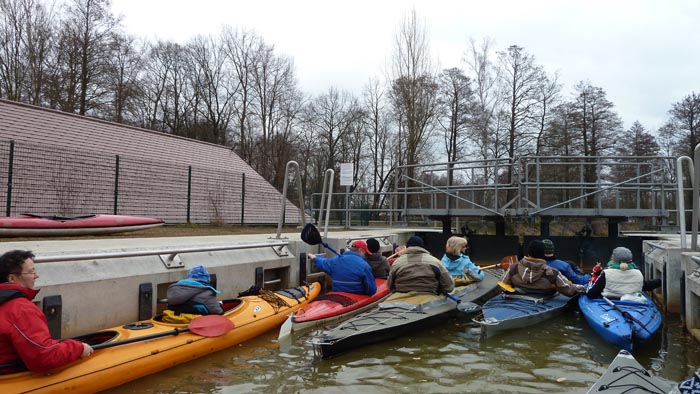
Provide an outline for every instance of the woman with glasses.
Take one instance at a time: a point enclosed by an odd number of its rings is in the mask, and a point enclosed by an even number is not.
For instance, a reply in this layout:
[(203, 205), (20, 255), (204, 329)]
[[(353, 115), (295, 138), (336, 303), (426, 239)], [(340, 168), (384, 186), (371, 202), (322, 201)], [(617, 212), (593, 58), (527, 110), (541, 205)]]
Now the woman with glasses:
[(69, 339), (58, 341), (51, 338), (45, 315), (32, 301), (39, 291), (33, 287), (38, 276), (33, 260), (34, 256), (31, 251), (13, 250), (0, 256), (0, 373), (9, 373), (25, 370), (45, 372), (64, 365), (91, 354), (93, 350), (90, 346), (79, 341)]

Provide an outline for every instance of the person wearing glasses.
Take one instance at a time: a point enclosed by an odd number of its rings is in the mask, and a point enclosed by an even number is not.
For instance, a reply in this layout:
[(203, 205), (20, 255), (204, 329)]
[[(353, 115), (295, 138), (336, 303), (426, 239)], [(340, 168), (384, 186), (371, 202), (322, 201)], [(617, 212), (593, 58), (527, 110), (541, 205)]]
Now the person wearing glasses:
[(68, 339), (60, 341), (51, 338), (45, 315), (32, 301), (40, 290), (34, 288), (35, 282), (39, 277), (33, 260), (35, 256), (31, 251), (13, 250), (3, 254), (0, 259), (0, 373), (10, 373), (25, 370), (44, 372), (57, 368), (92, 354), (93, 350), (88, 344), (76, 340)]

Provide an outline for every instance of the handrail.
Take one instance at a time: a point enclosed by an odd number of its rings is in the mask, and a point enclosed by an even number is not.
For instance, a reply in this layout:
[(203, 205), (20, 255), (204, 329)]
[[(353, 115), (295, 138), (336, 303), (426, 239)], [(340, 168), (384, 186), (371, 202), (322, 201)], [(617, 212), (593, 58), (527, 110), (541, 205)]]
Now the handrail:
[(134, 257), (157, 255), (164, 255), (173, 256), (182, 253), (189, 253), (228, 250), (251, 249), (267, 247), (286, 246), (290, 243), (287, 241), (280, 241), (278, 242), (261, 243), (237, 245), (213, 246), (208, 246), (184, 248), (145, 250), (124, 251), (120, 252), (93, 253), (89, 253), (78, 255), (65, 255), (43, 256), (38, 256), (33, 259), (36, 263), (59, 262), (100, 259)]
[(327, 238), (329, 221), (329, 218), (331, 210), (331, 203), (333, 190), (334, 174), (334, 169), (327, 169), (324, 173), (323, 189), (321, 197), (321, 202), (319, 208), (319, 217), (318, 221), (319, 225), (323, 220), (324, 216), (323, 206), (327, 194), (327, 205), (325, 217), (324, 234), (324, 238)]
[(683, 178), (683, 162), (688, 163), (689, 176), (693, 190), (695, 189), (695, 180), (693, 162), (691, 158), (687, 156), (682, 156), (677, 159), (677, 164), (676, 168), (678, 189), (677, 200), (678, 211), (677, 216), (680, 229), (680, 239), (681, 249), (683, 250), (687, 249), (685, 214)]
[(446, 191), (440, 189), (431, 185), (429, 185), (416, 179), (410, 177), (406, 175), (403, 175), (403, 178), (409, 179), (426, 187), (433, 189), (446, 195), (468, 203), (499, 216), (503, 217), (504, 215), (501, 213), (483, 206), (474, 202), (452, 194)]
[[(697, 245), (698, 221), (700, 218), (700, 207), (698, 204), (698, 199), (700, 198), (700, 194), (698, 189), (695, 185), (700, 185), (700, 171), (699, 167), (694, 169), (693, 186), (693, 201), (692, 228), (691, 246), (691, 250), (696, 251), (698, 250)], [(700, 144), (697, 144), (694, 149), (694, 166), (696, 167), (700, 165)]]
[(282, 196), (282, 200), (280, 218), (278, 222), (277, 233), (275, 238), (280, 239), (286, 209), (287, 195), (288, 188), (290, 167), (294, 166), (296, 169), (296, 177), (299, 193), (299, 201), (301, 205), (300, 209), (301, 213), (301, 223), (302, 227), (306, 225), (303, 194), (302, 187), (301, 177), (298, 163), (295, 161), (289, 161), (286, 166), (284, 180)]
[(582, 195), (572, 199), (562, 202), (553, 205), (530, 213), (531, 216), (542, 212), (568, 203), (574, 201), (585, 198), (592, 195), (614, 188), (626, 183), (648, 176), (662, 171), (664, 171), (660, 169), (632, 178), (628, 179), (624, 181), (617, 183), (600, 187), (595, 191), (588, 193)]

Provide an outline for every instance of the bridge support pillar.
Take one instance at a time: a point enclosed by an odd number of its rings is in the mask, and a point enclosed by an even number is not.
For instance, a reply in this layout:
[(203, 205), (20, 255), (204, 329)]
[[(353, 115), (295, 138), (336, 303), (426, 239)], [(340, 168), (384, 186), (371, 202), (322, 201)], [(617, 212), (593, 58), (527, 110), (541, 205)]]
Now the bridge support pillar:
[(550, 236), (550, 224), (553, 219), (551, 216), (541, 216), (540, 219), (540, 234), (542, 238), (549, 238)]

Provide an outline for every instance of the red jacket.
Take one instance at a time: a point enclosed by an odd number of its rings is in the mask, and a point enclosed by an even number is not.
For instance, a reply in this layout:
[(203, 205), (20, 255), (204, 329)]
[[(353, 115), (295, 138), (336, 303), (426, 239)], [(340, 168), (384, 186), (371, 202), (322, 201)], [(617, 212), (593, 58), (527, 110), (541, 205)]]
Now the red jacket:
[[(83, 351), (83, 344), (75, 340), (58, 341), (51, 338), (45, 316), (42, 312), (32, 301), (39, 291), (11, 283), (1, 283), (0, 288), (0, 365), (14, 363), (21, 359), (28, 370), (43, 372), (62, 366), (80, 358)], [(1, 372), (6, 373), (24, 369), (20, 367), (3, 368)]]

